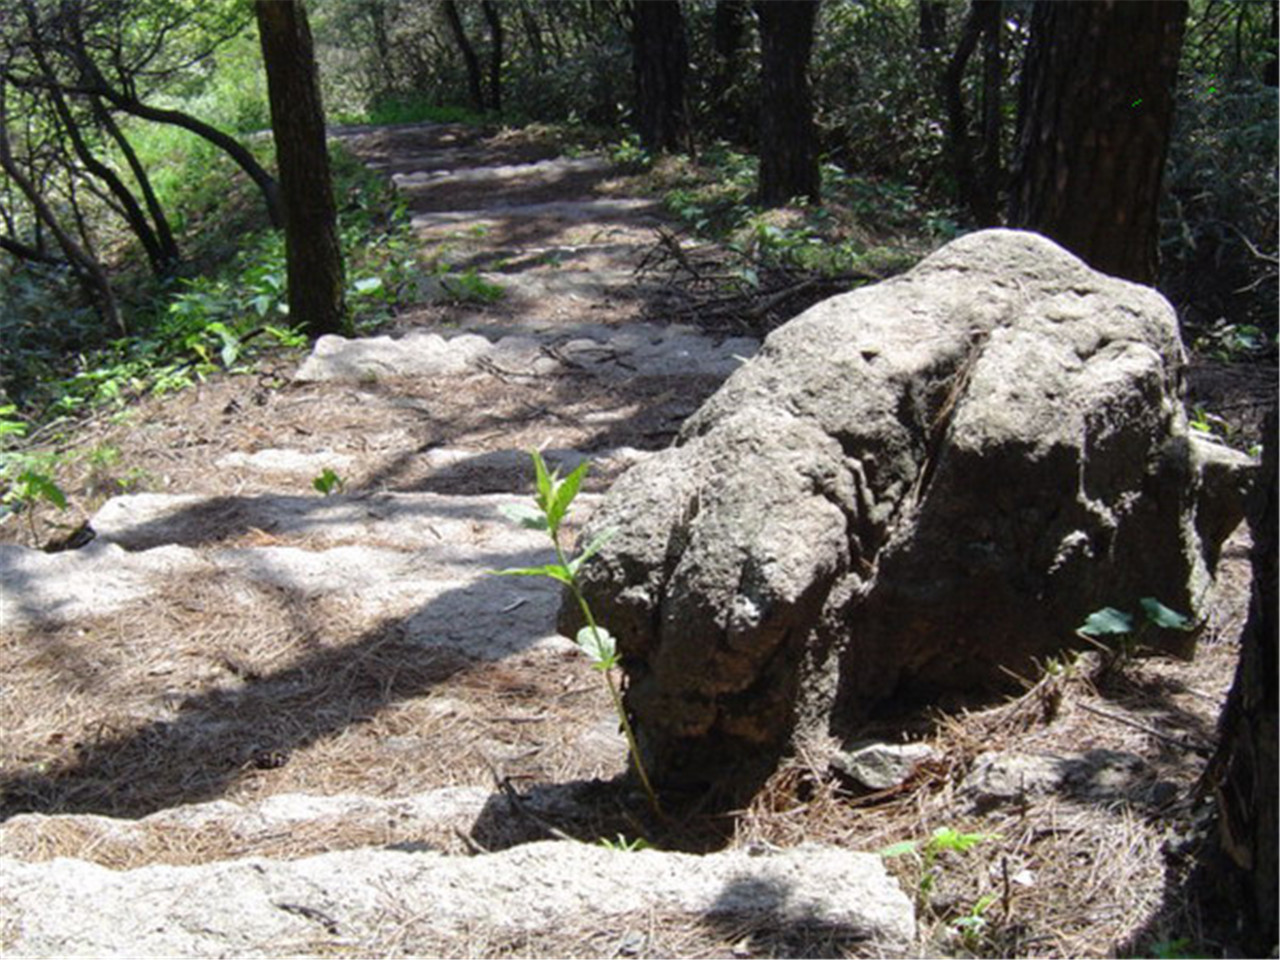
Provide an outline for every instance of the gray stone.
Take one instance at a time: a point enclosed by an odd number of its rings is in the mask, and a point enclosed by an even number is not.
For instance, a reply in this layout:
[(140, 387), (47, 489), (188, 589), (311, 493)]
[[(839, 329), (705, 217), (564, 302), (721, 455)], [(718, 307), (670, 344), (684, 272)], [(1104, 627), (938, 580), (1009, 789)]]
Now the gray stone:
[[(461, 376), (490, 371), (516, 376), (546, 376), (581, 370), (603, 379), (624, 380), (637, 376), (659, 377), (728, 376), (757, 352), (759, 342), (746, 336), (719, 340), (688, 327), (674, 326), (666, 330), (648, 325), (623, 330), (584, 324), (567, 332), (486, 330), (487, 336), (468, 331), (449, 338), (434, 333), (414, 332), (397, 339), (387, 336), (351, 339), (335, 335), (322, 336), (294, 376), (297, 381), (367, 381), (389, 378)], [(610, 284), (634, 287), (634, 279), (624, 271), (613, 278), (596, 271), (524, 275), (511, 289), (532, 296), (578, 291), (584, 297), (601, 297)]]
[(592, 845), (559, 842), (528, 844), (499, 853), (466, 858), (375, 849), (341, 852), (285, 862), (251, 859), (189, 867), (153, 866), (119, 872), (72, 859), (29, 864), (0, 858), (5, 893), (0, 899), (0, 928), (5, 954), (31, 956), (262, 956), (322, 953), (336, 949), (369, 955), (430, 953), (432, 945), (479, 930), (496, 937), (551, 933), (590, 921), (657, 915), (670, 922), (765, 920), (776, 926), (821, 924), (887, 951), (904, 949), (914, 935), (913, 906), (876, 856), (823, 847), (804, 847), (756, 856), (741, 849), (701, 856), (651, 851), (623, 852)]
[(835, 754), (831, 760), (831, 766), (868, 790), (886, 790), (900, 785), (906, 781), (920, 764), (936, 756), (936, 752), (926, 743), (895, 744), (871, 742), (856, 744)]
[(977, 807), (988, 807), (1011, 801), (1018, 802), (1054, 794), (1094, 803), (1124, 799), (1147, 803), (1165, 793), (1166, 785), (1155, 783), (1151, 768), (1142, 757), (1128, 752), (1096, 749), (1090, 751), (1057, 755), (996, 752), (979, 755), (962, 783), (961, 790)]
[[(724, 783), (748, 792), (796, 740), (848, 737), (875, 707), (928, 702), (945, 691), (993, 692), (1009, 682), (1001, 666), (1022, 674), (1073, 640), (1076, 626), (1101, 605), (1130, 606), (1145, 595), (1197, 617), (1227, 516), (1197, 524), (1197, 504), (1231, 499), (1204, 494), (1215, 475), (1189, 438), (1180, 390), (1184, 355), (1173, 310), (1156, 291), (1102, 275), (1040, 235), (995, 229), (962, 237), (898, 278), (824, 301), (784, 326), (685, 424), (676, 444), (622, 476), (583, 536), (614, 527), (619, 532), (582, 572), (595, 613), (618, 637), (628, 671), (628, 694), (649, 772), (665, 785)], [(1187, 636), (1151, 638), (1169, 652), (1190, 653)], [(565, 604), (560, 627), (572, 636), (578, 609)]]

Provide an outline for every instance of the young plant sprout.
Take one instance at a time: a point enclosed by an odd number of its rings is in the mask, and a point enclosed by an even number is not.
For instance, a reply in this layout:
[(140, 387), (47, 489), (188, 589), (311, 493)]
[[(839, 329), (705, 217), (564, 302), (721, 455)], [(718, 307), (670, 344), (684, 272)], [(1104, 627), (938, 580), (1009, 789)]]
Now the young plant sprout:
[(495, 571), (498, 575), (547, 577), (568, 587), (583, 615), (586, 625), (578, 631), (575, 642), (588, 657), (593, 667), (604, 675), (613, 704), (626, 738), (633, 763), (652, 810), (660, 815), (661, 806), (645, 770), (634, 734), (612, 673), (619, 664), (616, 640), (605, 627), (598, 624), (579, 586), (577, 575), (583, 564), (598, 552), (615, 531), (607, 530), (596, 536), (575, 559), (567, 560), (560, 538), (560, 528), (589, 468), (587, 460), (561, 480), (558, 470), (549, 472), (540, 453), (534, 449), (531, 453), (535, 471), (536, 487), (535, 506), (506, 505), (501, 508), (504, 515), (526, 528), (547, 533), (555, 550), (556, 562), (539, 567), (511, 568)]

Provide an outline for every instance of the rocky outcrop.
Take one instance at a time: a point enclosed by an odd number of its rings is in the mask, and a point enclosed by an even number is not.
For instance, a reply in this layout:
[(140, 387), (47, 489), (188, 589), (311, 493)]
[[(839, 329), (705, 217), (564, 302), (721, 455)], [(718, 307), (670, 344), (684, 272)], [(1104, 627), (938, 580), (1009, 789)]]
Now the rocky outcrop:
[[(1249, 469), (1246, 458), (1227, 453), (1206, 459), (1189, 437), (1180, 397), (1184, 355), (1173, 310), (1154, 290), (1099, 274), (1050, 241), (1029, 233), (995, 230), (961, 237), (898, 278), (825, 301), (773, 333), (753, 360), (732, 376), (685, 426), (673, 447), (630, 470), (615, 486), (583, 537), (613, 526), (619, 532), (584, 570), (587, 595), (625, 652), (628, 694), (649, 772), (668, 787), (723, 782), (733, 796), (751, 788), (795, 739), (847, 734), (875, 710), (903, 708), (951, 691), (987, 691), (1072, 641), (1075, 627), (1102, 605), (1132, 608), (1144, 595), (1196, 616), (1216, 562), (1217, 543), (1240, 519), (1234, 493)], [(1170, 652), (1189, 653), (1187, 634), (1152, 638)], [(577, 610), (565, 604), (560, 627), (571, 635)]]

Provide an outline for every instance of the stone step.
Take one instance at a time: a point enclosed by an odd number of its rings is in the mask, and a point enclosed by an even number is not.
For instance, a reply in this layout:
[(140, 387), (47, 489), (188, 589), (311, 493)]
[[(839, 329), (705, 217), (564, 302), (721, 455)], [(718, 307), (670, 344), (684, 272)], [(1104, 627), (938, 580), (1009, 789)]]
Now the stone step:
[(658, 225), (661, 206), (658, 200), (631, 198), (599, 198), (586, 200), (563, 200), (532, 203), (504, 203), (478, 209), (435, 211), (416, 214), (411, 218), (411, 225), (418, 230), (464, 225), (471, 230), (491, 229), (504, 220), (540, 220), (607, 224), (619, 221), (638, 222), (653, 225)]
[(679, 955), (680, 938), (695, 933), (714, 942), (767, 932), (817, 935), (881, 955), (902, 951), (914, 935), (914, 908), (877, 856), (818, 846), (775, 851), (738, 849), (705, 855), (613, 850), (586, 843), (539, 842), (473, 858), (369, 848), (285, 861), (244, 859), (189, 866), (154, 865), (120, 872), (70, 858), (37, 863), (0, 859), (5, 885), (0, 914), (5, 953), (28, 956), (271, 956), (304, 954), (419, 955), (476, 955), (480, 940), (510, 942), (523, 955), (537, 942), (545, 956)]
[(392, 176), (393, 184), (402, 189), (409, 189), (442, 185), (471, 184), (504, 184), (514, 180), (538, 179), (546, 183), (554, 183), (565, 175), (582, 174), (605, 174), (613, 165), (603, 157), (558, 158), (523, 163), (465, 167), (434, 166), (429, 158), (423, 158), (423, 166), (420, 170), (395, 172)]
[[(559, 591), (535, 578), (491, 576), (492, 569), (541, 565), (554, 559), (543, 534), (518, 527), (499, 512), (503, 505), (528, 503), (530, 498), (511, 495), (449, 496), (414, 493), (324, 497), (278, 496), (232, 497), (142, 494), (113, 498), (90, 520), (99, 537), (80, 550), (50, 554), (14, 545), (0, 545), (0, 623), (6, 631), (94, 618), (162, 598), (180, 582), (188, 595), (198, 598), (216, 583), (222, 597), (253, 586), (277, 589), (301, 602), (337, 603), (369, 623), (394, 618), (410, 643), (448, 648), (477, 659), (499, 659), (521, 650), (570, 649), (570, 642), (554, 633)], [(584, 515), (598, 498), (584, 492), (577, 505)]]
[(584, 328), (556, 335), (541, 333), (508, 334), (495, 342), (477, 333), (463, 333), (447, 338), (438, 333), (414, 330), (399, 339), (388, 336), (350, 339), (334, 335), (321, 337), (294, 377), (302, 382), (340, 380), (360, 382), (400, 377), (425, 377), (496, 371), (507, 376), (543, 376), (583, 371), (605, 379), (627, 379), (638, 376), (728, 376), (757, 352), (760, 342), (747, 336), (720, 340), (686, 326), (630, 325), (624, 328)]

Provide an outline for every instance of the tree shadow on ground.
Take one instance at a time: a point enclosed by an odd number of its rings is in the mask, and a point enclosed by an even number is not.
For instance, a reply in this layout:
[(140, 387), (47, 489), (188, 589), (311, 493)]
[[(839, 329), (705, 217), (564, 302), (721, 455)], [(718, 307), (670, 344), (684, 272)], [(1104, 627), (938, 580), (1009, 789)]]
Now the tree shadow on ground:
[[(290, 633), (304, 639), (300, 654), (281, 667), (262, 671), (240, 667), (236, 683), (204, 683), (199, 691), (182, 697), (167, 719), (151, 719), (122, 730), (101, 726), (64, 752), (65, 759), (0, 776), (0, 813), (5, 817), (24, 812), (101, 814), (136, 818), (173, 806), (217, 799), (247, 776), (288, 763), (292, 755), (317, 741), (371, 721), (378, 713), (412, 698), (422, 697), (453, 676), (495, 665), (452, 644), (431, 642), (432, 629), (444, 630), (462, 608), (502, 601), (497, 577), (445, 591), (407, 615), (382, 619), (347, 641), (328, 647), (321, 642), (329, 628), (312, 597), (299, 588), (274, 587)], [(522, 566), (546, 559), (539, 553), (513, 551), (485, 557), (497, 566)], [(16, 640), (38, 651), (49, 629), (36, 626)], [(64, 682), (92, 689), (93, 679), (71, 673)], [(531, 635), (513, 644), (505, 638), (507, 649), (516, 653), (538, 639)]]

